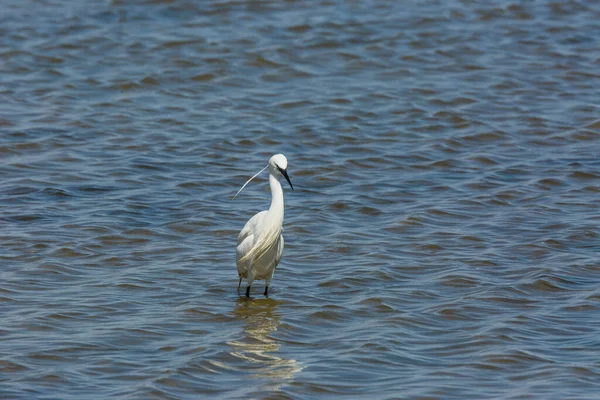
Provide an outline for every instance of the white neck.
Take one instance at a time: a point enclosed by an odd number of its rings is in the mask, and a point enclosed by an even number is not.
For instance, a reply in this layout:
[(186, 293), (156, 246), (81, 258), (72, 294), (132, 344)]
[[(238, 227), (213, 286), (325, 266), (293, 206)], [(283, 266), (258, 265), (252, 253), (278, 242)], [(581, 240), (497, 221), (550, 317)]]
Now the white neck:
[(268, 212), (271, 214), (280, 218), (281, 223), (283, 222), (284, 212), (284, 205), (283, 190), (281, 184), (277, 178), (275, 178), (273, 174), (269, 174), (269, 180), (272, 196), (271, 205)]

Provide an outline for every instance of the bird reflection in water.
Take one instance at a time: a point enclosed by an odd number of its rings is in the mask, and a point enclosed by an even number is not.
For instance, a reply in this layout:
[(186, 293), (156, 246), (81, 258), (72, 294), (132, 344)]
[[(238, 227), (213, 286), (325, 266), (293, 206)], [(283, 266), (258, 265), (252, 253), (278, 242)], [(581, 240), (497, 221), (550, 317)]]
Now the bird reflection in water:
[(253, 374), (254, 378), (270, 379), (267, 385), (269, 390), (277, 390), (284, 384), (291, 380), (294, 374), (303, 369), (296, 360), (283, 358), (279, 355), (280, 345), (277, 339), (270, 337), (271, 333), (277, 330), (281, 318), (276, 308), (283, 302), (267, 298), (252, 300), (245, 298), (239, 298), (232, 314), (244, 320), (244, 336), (239, 340), (227, 342), (233, 349), (230, 354), (247, 362), (245, 369)]

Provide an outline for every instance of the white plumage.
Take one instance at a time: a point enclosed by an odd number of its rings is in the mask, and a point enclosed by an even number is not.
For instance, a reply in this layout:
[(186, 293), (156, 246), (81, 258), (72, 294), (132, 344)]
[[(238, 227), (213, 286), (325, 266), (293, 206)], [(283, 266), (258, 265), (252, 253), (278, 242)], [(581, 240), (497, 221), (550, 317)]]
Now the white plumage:
[(269, 209), (258, 213), (251, 218), (245, 225), (238, 236), (236, 252), (236, 261), (239, 277), (238, 291), (240, 289), (242, 278), (247, 279), (246, 297), (249, 297), (251, 284), (256, 280), (266, 280), (264, 295), (267, 296), (269, 284), (282, 256), (284, 245), (284, 240), (282, 234), (282, 227), (284, 216), (284, 207), (283, 190), (279, 181), (283, 176), (294, 190), (292, 184), (287, 173), (287, 159), (281, 153), (271, 157), (266, 167), (247, 181), (233, 198), (255, 177), (265, 169), (269, 167), (269, 180), (272, 196), (271, 204)]

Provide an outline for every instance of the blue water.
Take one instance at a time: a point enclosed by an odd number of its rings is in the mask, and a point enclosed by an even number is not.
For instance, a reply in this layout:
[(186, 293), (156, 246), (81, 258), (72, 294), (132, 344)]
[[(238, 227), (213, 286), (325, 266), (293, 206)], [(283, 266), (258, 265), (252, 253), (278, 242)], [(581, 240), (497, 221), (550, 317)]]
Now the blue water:
[[(0, 314), (0, 399), (322, 399), (593, 399), (600, 393), (599, 325), (600, 123), (598, 102), (600, 7), (593, 1), (550, 2), (240, 1), (4, 1), (0, 15), (0, 93)], [(265, 299), (259, 282), (250, 300), (237, 294), (236, 236), (251, 215), (268, 207), (270, 199), (266, 175), (249, 185), (234, 202), (230, 198), (274, 153), (285, 153), (295, 191), (285, 190), (285, 252)]]

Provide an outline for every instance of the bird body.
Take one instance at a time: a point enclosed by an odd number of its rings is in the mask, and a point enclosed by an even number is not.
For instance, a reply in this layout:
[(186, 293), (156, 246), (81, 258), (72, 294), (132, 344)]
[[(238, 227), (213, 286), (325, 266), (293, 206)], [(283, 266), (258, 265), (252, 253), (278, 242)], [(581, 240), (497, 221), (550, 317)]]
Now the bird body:
[[(284, 205), (283, 190), (279, 179), (285, 177), (293, 191), (293, 187), (286, 172), (287, 160), (281, 153), (270, 158), (268, 165), (269, 171), (269, 181), (272, 195), (271, 204), (268, 210), (262, 211), (253, 216), (245, 225), (238, 236), (236, 252), (236, 261), (239, 278), (238, 291), (243, 278), (247, 279), (248, 284), (245, 296), (249, 297), (250, 287), (255, 280), (266, 280), (264, 296), (268, 296), (268, 288), (276, 267), (281, 259), (283, 253), (284, 241), (282, 234), (282, 230), (284, 215)], [(245, 187), (248, 182), (258, 174), (249, 179), (239, 192)]]

